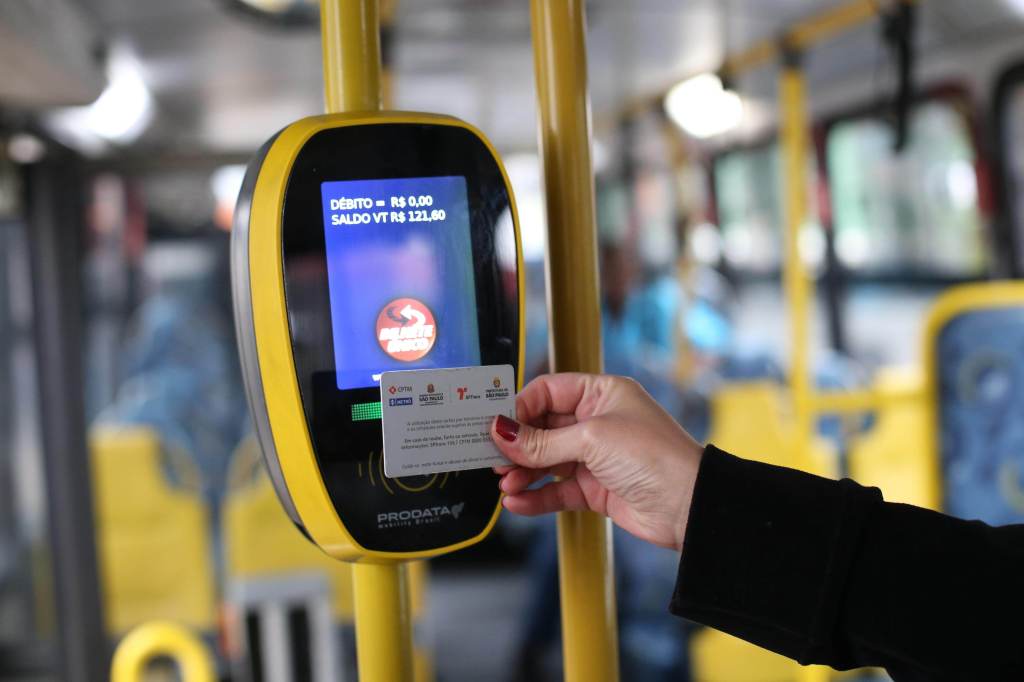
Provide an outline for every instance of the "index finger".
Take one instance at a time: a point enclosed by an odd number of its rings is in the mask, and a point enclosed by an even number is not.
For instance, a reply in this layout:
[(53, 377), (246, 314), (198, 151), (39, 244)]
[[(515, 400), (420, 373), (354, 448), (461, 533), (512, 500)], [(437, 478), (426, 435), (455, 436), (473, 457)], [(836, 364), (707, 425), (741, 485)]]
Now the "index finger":
[(517, 417), (519, 421), (531, 424), (549, 415), (563, 415), (579, 417), (578, 410), (597, 379), (597, 375), (582, 373), (560, 373), (537, 376), (519, 394), (516, 401)]

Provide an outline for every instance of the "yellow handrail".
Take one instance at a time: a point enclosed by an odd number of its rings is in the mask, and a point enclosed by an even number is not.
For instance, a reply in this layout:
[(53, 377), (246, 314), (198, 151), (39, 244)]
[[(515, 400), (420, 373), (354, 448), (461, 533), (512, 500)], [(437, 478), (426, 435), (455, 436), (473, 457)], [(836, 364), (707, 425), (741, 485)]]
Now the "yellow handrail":
[(785, 196), (785, 259), (783, 273), (785, 296), (788, 305), (790, 354), (789, 381), (792, 393), (800, 450), (796, 461), (810, 469), (809, 454), (814, 428), (812, 405), (813, 390), (809, 338), (810, 307), (813, 295), (813, 284), (801, 261), (799, 247), (799, 234), (807, 218), (806, 160), (808, 148), (804, 77), (798, 65), (789, 64), (784, 67), (780, 76), (779, 91), (782, 113), (781, 145)]
[(862, 412), (870, 412), (885, 409), (901, 403), (921, 401), (925, 395), (924, 391), (919, 389), (896, 392), (868, 389), (864, 390), (814, 392), (812, 396), (812, 409), (815, 414), (848, 414)]
[[(784, 45), (780, 45), (780, 38), (774, 38), (761, 41), (741, 51), (726, 58), (721, 69), (724, 74), (734, 76), (776, 61), (785, 49), (805, 50), (836, 35), (868, 21), (877, 16), (883, 5), (879, 0), (854, 0), (794, 24), (781, 34)], [(912, 2), (915, 0), (898, 0), (904, 2)]]
[[(875, 18), (887, 4), (879, 0), (852, 0), (844, 4), (793, 24), (776, 35), (757, 42), (739, 51), (726, 56), (718, 70), (722, 76), (735, 78), (755, 69), (775, 63), (786, 49), (807, 50), (829, 39)], [(705, 71), (681, 74), (652, 94), (633, 99), (621, 112), (626, 117), (647, 111), (653, 106), (659, 105), (671, 87), (681, 81)], [(910, 3), (921, 2), (925, 0), (894, 0), (894, 2)]]
[(183, 682), (214, 682), (216, 678), (213, 663), (205, 646), (190, 630), (176, 623), (167, 621), (155, 621), (138, 626), (122, 639), (116, 650), (112, 661), (111, 682), (139, 682), (143, 680), (147, 664), (160, 655), (168, 657), (178, 665)]
[[(810, 348), (809, 328), (814, 286), (800, 256), (799, 235), (807, 217), (807, 180), (808, 126), (805, 97), (805, 77), (799, 65), (798, 54), (792, 53), (785, 56), (779, 82), (779, 95), (781, 106), (781, 144), (785, 198), (785, 255), (783, 278), (789, 318), (790, 344), (789, 382), (792, 395), (797, 433), (795, 460), (800, 468), (820, 474), (833, 473), (818, 470), (812, 455), (813, 440), (815, 431), (814, 394)], [(828, 682), (829, 670), (817, 665), (800, 669), (800, 682)]]

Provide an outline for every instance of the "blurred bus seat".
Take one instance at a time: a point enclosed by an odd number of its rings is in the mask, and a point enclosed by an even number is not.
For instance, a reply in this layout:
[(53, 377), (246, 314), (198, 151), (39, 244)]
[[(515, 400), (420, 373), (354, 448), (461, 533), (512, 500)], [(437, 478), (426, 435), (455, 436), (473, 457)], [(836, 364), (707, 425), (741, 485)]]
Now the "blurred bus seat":
[(257, 443), (251, 435), (241, 443), (233, 458), (229, 475), (229, 489), (223, 513), (226, 573), (228, 580), (311, 572), (320, 572), (327, 576), (331, 585), (332, 614), (336, 621), (350, 623), (353, 618), (353, 603), (350, 565), (333, 560), (310, 543), (295, 526), (284, 511), (265, 472)]
[[(340, 647), (339, 643), (351, 637), (354, 614), (351, 565), (330, 558), (302, 536), (282, 508), (264, 468), (256, 439), (250, 436), (241, 443), (232, 460), (229, 476), (229, 489), (223, 512), (227, 593), (235, 611), (229, 621), (232, 660), (236, 670), (256, 663), (252, 658), (260, 656), (262, 669), (271, 672), (285, 659), (295, 660), (292, 651), (267, 649), (266, 644), (250, 640), (257, 636), (266, 642), (271, 639), (267, 634), (258, 634), (260, 628), (278, 628), (282, 635), (290, 627), (294, 639), (294, 624), (281, 623), (279, 614), (287, 613), (289, 618), (303, 620), (311, 627), (307, 643), (313, 664), (323, 666), (315, 679), (337, 679), (341, 671), (353, 672), (350, 647)], [(413, 623), (422, 622), (426, 609), (427, 562), (416, 562), (409, 565), (409, 587)], [(433, 677), (430, 655), (418, 643), (415, 660), (417, 682), (425, 682)], [(322, 594), (330, 605), (329, 613), (321, 610), (317, 604), (323, 602)], [(296, 638), (291, 647), (301, 644)]]
[[(209, 634), (215, 630), (216, 616), (215, 581), (209, 534), (209, 513), (198, 490), (198, 478), (188, 457), (175, 458), (171, 463), (156, 433), (148, 427), (104, 425), (93, 428), (90, 438), (99, 555), (107, 628), (111, 635), (118, 636), (137, 626), (152, 620), (170, 620)], [(172, 485), (163, 471), (168, 466), (174, 466), (183, 481), (193, 481), (192, 487)]]
[[(849, 454), (850, 476), (863, 484), (881, 487), (887, 500), (937, 508), (960, 518), (979, 519), (995, 525), (1024, 522), (1024, 425), (1019, 418), (1024, 406), (1024, 282), (993, 282), (955, 287), (944, 294), (933, 304), (924, 335), (924, 372), (910, 368), (887, 368), (878, 373), (873, 388), (878, 406), (874, 427), (851, 441)], [(794, 434), (782, 388), (769, 382), (725, 385), (713, 398), (711, 443), (771, 463), (797, 467), (793, 454)], [(692, 637), (691, 648), (695, 679), (699, 682), (797, 680), (796, 664), (722, 633), (705, 628)], [(826, 465), (813, 473), (828, 473), (828, 449), (817, 448), (813, 459)]]
[(710, 628), (702, 628), (691, 636), (691, 657), (694, 682), (797, 682), (800, 665), (778, 654), (759, 648), (732, 636)]
[(314, 680), (341, 679), (344, 671), (353, 669), (345, 660), (347, 653), (337, 632), (339, 624), (349, 629), (354, 619), (351, 566), (331, 559), (303, 537), (282, 508), (264, 468), (256, 439), (250, 436), (243, 440), (232, 459), (229, 472), (229, 484), (222, 514), (226, 589), (231, 611), (227, 622), (230, 658), (233, 671), (244, 679), (275, 678), (304, 658), (310, 667), (309, 673)]
[(925, 336), (929, 425), (928, 453), (938, 465), (943, 510), (955, 517), (982, 520), (994, 526), (1024, 522), (1024, 423), (1021, 419), (1024, 403), (1024, 282), (990, 282), (957, 287), (940, 296), (929, 315)]
[(709, 442), (727, 451), (738, 453), (747, 458), (778, 465), (804, 469), (819, 475), (834, 476), (836, 455), (829, 442), (816, 437), (808, 454), (809, 465), (805, 466), (799, 461), (798, 434), (786, 388), (770, 380), (748, 382), (724, 384), (714, 392), (712, 400)]
[[(773, 381), (754, 381), (722, 385), (712, 397), (711, 424), (709, 441), (719, 447), (752, 459), (782, 466), (809, 469), (811, 473), (832, 476), (835, 470), (836, 455), (828, 442), (816, 437), (808, 455), (810, 466), (801, 466), (797, 447), (798, 435), (786, 389)], [(703, 628), (691, 636), (691, 658), (693, 679), (697, 682), (796, 682), (800, 666), (795, 662), (716, 630)]]
[(849, 447), (849, 476), (861, 484), (880, 488), (887, 501), (911, 504), (936, 509), (940, 503), (930, 473), (934, 465), (927, 451), (922, 445), (927, 437), (928, 420), (924, 394), (924, 377), (918, 369), (911, 367), (891, 367), (880, 370), (875, 378), (873, 390), (879, 398), (873, 426), (867, 432), (852, 436)]

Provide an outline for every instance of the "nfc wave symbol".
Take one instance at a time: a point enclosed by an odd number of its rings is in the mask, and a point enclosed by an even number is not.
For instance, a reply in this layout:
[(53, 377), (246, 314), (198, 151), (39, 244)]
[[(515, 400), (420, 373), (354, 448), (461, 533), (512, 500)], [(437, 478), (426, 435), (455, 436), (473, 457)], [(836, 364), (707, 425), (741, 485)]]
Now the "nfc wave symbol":
[[(381, 485), (389, 495), (394, 495), (399, 491), (414, 493), (422, 492), (435, 486), (439, 489), (444, 489), (449, 479), (460, 477), (461, 471), (437, 473), (426, 475), (416, 475), (391, 479), (385, 476), (382, 452), (370, 451), (365, 461), (357, 460), (357, 474), (360, 479), (368, 478), (370, 485), (374, 487)], [(463, 507), (453, 504), (452, 515), (457, 516), (453, 508), (459, 506), (458, 514), (462, 512)]]

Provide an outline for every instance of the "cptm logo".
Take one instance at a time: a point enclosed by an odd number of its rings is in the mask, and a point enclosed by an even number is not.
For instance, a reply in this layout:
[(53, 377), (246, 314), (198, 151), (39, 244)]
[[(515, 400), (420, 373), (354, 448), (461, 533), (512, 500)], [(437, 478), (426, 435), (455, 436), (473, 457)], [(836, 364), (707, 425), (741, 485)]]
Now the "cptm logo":
[(379, 313), (376, 324), (376, 335), (381, 348), (394, 359), (405, 362), (410, 362), (420, 359), (429, 353), (436, 341), (436, 330), (435, 319), (429, 308), (421, 301), (411, 298), (398, 298), (385, 305)]

